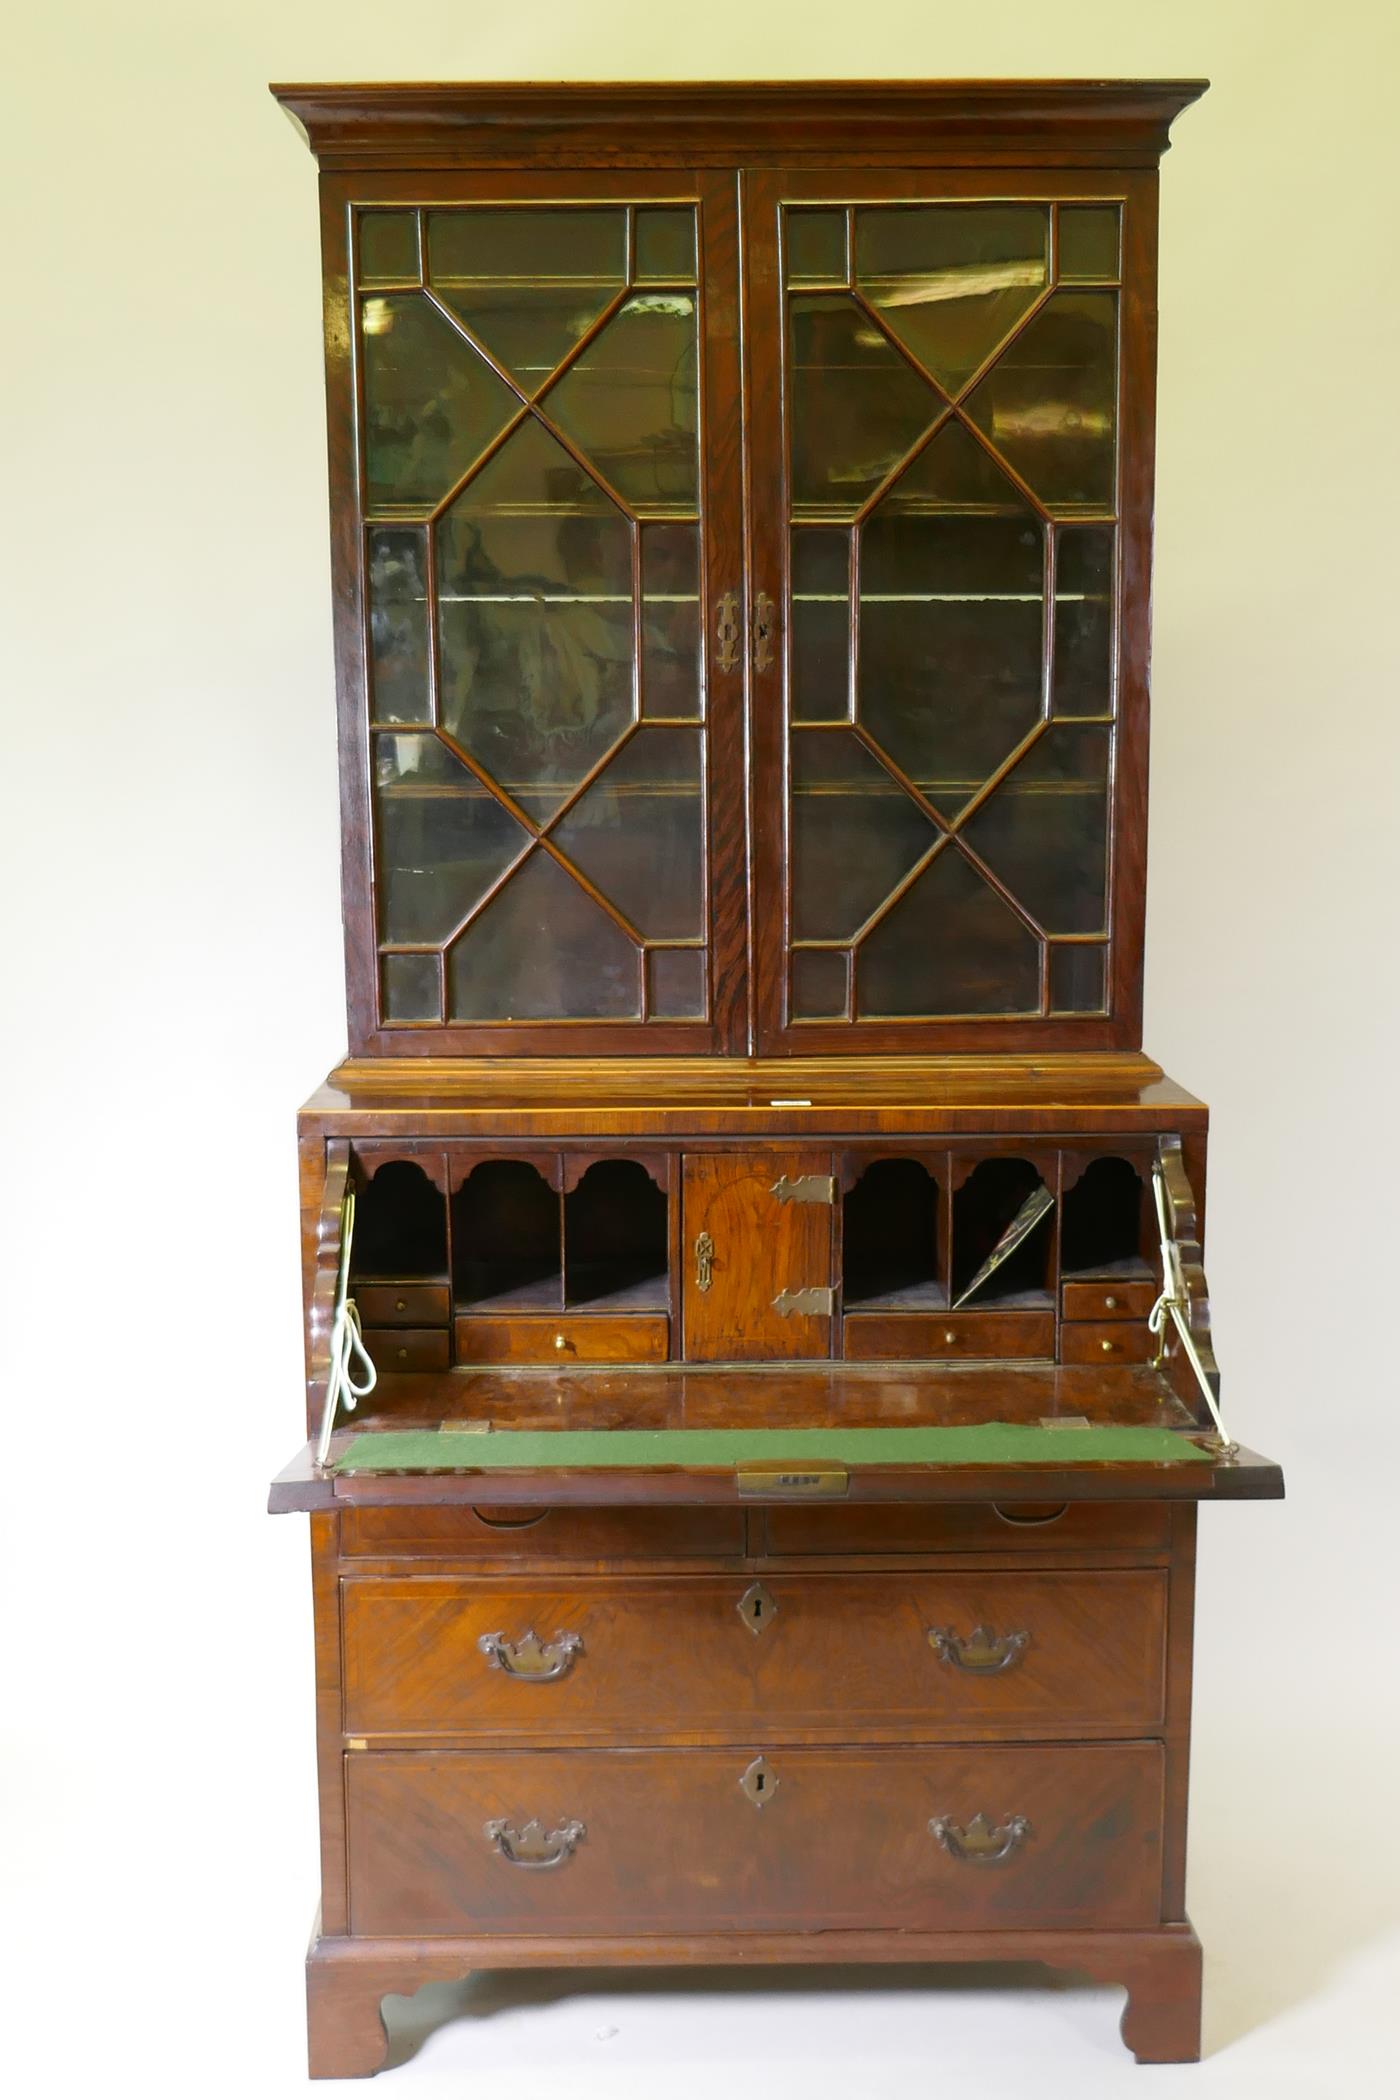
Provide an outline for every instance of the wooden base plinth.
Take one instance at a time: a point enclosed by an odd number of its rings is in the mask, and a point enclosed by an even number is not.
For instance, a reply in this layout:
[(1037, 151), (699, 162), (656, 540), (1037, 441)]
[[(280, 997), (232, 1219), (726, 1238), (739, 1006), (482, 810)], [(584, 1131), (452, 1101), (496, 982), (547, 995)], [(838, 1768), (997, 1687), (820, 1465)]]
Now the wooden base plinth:
[(312, 2078), (369, 2076), (381, 2067), (388, 2044), (380, 2006), (389, 1993), (410, 1995), (428, 1983), (461, 1979), (473, 1970), (535, 1967), (690, 1966), (874, 1963), (1040, 1962), (1126, 1987), (1128, 1995), (1120, 2025), (1124, 2041), (1139, 2063), (1196, 2061), (1200, 2053), (1202, 1956), (1200, 1943), (1188, 1922), (1139, 1932), (1043, 1931), (963, 1933), (843, 1932), (587, 1938), (493, 1937), (467, 1940), (376, 1940), (315, 1936), (307, 1955), (309, 2072)]

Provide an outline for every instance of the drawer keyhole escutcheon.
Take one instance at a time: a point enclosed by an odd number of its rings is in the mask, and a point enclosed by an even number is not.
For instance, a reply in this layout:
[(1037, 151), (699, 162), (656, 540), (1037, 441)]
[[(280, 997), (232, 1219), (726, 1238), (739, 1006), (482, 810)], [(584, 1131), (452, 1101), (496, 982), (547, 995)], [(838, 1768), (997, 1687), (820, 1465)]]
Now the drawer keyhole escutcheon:
[(575, 1658), (583, 1652), (583, 1637), (574, 1633), (558, 1633), (551, 1642), (542, 1642), (531, 1628), (516, 1642), (509, 1641), (499, 1632), (480, 1635), (477, 1646), (491, 1666), (510, 1676), (533, 1682), (555, 1681), (567, 1674)]
[(930, 1819), (928, 1831), (954, 1859), (966, 1863), (984, 1865), (996, 1864), (1009, 1858), (1031, 1833), (1028, 1819), (1022, 1815), (1013, 1815), (1000, 1827), (993, 1826), (984, 1813), (979, 1812), (964, 1828), (945, 1816)]
[(757, 1636), (770, 1624), (778, 1609), (776, 1601), (760, 1581), (750, 1585), (738, 1602), (736, 1608), (751, 1633)]
[(969, 1674), (996, 1674), (1016, 1665), (1031, 1641), (1028, 1630), (999, 1636), (986, 1626), (977, 1626), (970, 1635), (963, 1637), (951, 1629), (930, 1628), (927, 1635), (928, 1641), (941, 1661)]
[(518, 1832), (504, 1819), (493, 1819), (484, 1824), (483, 1835), (501, 1857), (513, 1866), (526, 1869), (545, 1870), (559, 1867), (571, 1857), (578, 1842), (586, 1836), (586, 1827), (581, 1821), (570, 1820), (553, 1831), (547, 1831), (537, 1819), (531, 1819)]
[(780, 1782), (776, 1774), (762, 1755), (752, 1761), (741, 1776), (738, 1783), (741, 1790), (756, 1808), (762, 1809), (776, 1791)]

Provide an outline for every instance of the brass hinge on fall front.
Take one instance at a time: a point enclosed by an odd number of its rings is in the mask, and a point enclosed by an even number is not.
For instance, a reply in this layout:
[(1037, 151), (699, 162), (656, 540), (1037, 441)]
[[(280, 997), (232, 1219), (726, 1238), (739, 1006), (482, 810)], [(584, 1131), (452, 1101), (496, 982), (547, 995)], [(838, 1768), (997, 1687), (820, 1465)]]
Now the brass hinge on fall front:
[(797, 1314), (805, 1316), (830, 1315), (834, 1308), (834, 1290), (829, 1287), (808, 1287), (796, 1290), (785, 1288), (771, 1302), (773, 1307), (780, 1315), (787, 1317)]
[(785, 1174), (771, 1185), (770, 1193), (780, 1203), (833, 1204), (835, 1199), (835, 1180), (833, 1176), (811, 1174), (792, 1178)]

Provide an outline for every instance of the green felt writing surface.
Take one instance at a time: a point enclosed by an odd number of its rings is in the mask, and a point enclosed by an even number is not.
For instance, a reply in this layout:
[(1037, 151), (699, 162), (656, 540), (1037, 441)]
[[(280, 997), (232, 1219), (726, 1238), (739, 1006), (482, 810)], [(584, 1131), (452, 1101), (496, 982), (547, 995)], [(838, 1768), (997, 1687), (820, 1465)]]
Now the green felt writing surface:
[(345, 1473), (557, 1469), (686, 1468), (726, 1469), (766, 1462), (825, 1463), (847, 1467), (882, 1466), (1150, 1464), (1211, 1463), (1211, 1455), (1177, 1432), (1157, 1428), (1102, 1425), (1060, 1429), (1018, 1424), (990, 1423), (959, 1427), (452, 1432), (448, 1431), (367, 1432), (353, 1437), (332, 1466)]

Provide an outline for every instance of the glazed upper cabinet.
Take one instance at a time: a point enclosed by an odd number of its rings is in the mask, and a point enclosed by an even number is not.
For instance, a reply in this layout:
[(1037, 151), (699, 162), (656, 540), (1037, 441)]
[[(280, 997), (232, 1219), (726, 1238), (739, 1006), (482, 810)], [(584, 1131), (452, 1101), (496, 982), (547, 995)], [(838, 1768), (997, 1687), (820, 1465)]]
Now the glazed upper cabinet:
[(1129, 168), (851, 167), (413, 171), (326, 179), (325, 231), (352, 1049), (388, 1053), (1096, 1048), (1137, 1042), (1143, 875), (1155, 177)]

